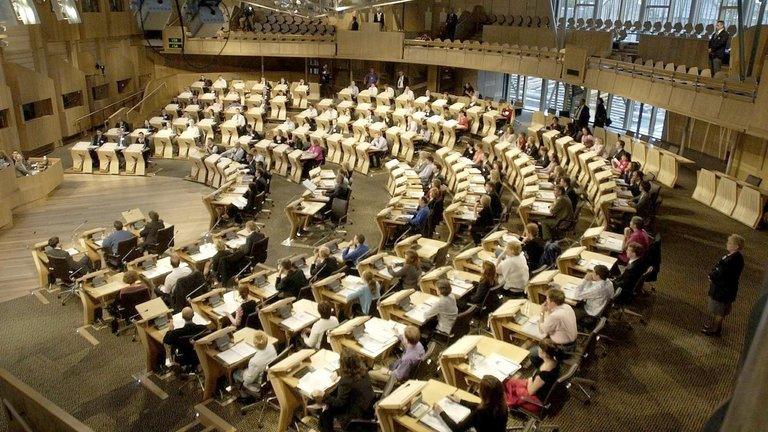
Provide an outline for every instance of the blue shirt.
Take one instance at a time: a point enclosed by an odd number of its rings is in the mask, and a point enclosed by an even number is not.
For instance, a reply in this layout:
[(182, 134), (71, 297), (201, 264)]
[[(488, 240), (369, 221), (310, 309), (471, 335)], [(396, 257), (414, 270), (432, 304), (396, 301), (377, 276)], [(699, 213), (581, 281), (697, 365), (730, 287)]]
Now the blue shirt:
[(114, 232), (108, 236), (104, 239), (102, 245), (102, 249), (110, 250), (113, 255), (117, 254), (118, 244), (119, 242), (133, 238), (134, 236), (133, 234), (125, 230), (119, 230)]
[(409, 222), (410, 225), (416, 228), (422, 228), (426, 223), (430, 212), (429, 207), (425, 205), (425, 206), (419, 208), (419, 209)]
[(342, 260), (346, 262), (351, 262), (355, 264), (358, 262), (361, 257), (368, 253), (369, 249), (368, 245), (362, 244), (353, 249), (351, 246), (344, 249), (342, 253)]
[(362, 310), (363, 314), (368, 315), (370, 311), (370, 307), (374, 299), (379, 299), (381, 295), (380, 290), (380, 286), (378, 282), (374, 281), (374, 285), (372, 286), (362, 287), (353, 294), (352, 298), (357, 298)]

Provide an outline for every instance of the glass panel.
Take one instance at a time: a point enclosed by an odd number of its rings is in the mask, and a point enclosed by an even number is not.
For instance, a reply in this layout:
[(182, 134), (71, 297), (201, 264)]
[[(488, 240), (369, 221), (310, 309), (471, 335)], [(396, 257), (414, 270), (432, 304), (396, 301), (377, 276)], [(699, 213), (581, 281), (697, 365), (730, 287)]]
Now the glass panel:
[(672, 23), (680, 22), (684, 24), (689, 21), (690, 11), (692, 0), (673, 0), (671, 6), (670, 14), (669, 19)]
[(541, 95), (542, 87), (542, 82), (541, 78), (535, 77), (526, 77), (525, 91), (524, 100), (524, 109), (539, 110), (540, 108)]

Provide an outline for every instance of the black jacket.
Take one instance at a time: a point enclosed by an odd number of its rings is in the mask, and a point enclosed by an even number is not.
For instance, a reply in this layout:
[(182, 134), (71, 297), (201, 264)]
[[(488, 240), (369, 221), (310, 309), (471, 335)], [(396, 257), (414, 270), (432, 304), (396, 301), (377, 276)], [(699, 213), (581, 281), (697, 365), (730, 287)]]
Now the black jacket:
[(546, 244), (544, 240), (537, 237), (530, 241), (524, 241), (522, 244), (522, 248), (526, 255), (529, 267), (532, 270), (538, 268), (540, 265), (541, 258), (544, 252)]
[(589, 122), (590, 116), (590, 111), (589, 106), (585, 105), (582, 107), (577, 108), (577, 115), (578, 113), (577, 121), (577, 125), (580, 127), (587, 126)]
[(329, 257), (319, 264), (316, 262), (311, 265), (310, 270), (310, 274), (314, 277), (315, 281), (321, 280), (331, 275), (337, 271), (340, 267), (338, 261), (333, 257)]
[(150, 244), (157, 244), (157, 234), (159, 230), (165, 228), (163, 220), (153, 221), (150, 220), (140, 232), (140, 236), (144, 239), (145, 243)]
[[(251, 255), (253, 251), (253, 246), (258, 242), (266, 238), (261, 232), (255, 231), (246, 236), (246, 241), (241, 250), (244, 255)], [(260, 250), (253, 253), (254, 256), (260, 253), (266, 256), (266, 250)]]
[(620, 298), (620, 302), (623, 304), (631, 303), (634, 298), (636, 286), (646, 269), (645, 261), (641, 258), (629, 263), (622, 274), (617, 277), (613, 280), (614, 289), (618, 289), (621, 288), (622, 292)]
[(275, 286), (276, 290), (282, 293), (284, 297), (298, 297), (301, 288), (310, 285), (301, 269), (295, 269), (289, 273), (284, 277), (277, 277)]
[(570, 187), (569, 187), (565, 190), (565, 194), (571, 202), (573, 210), (575, 211), (578, 203), (579, 198), (578, 194), (575, 189), (576, 188)]
[(710, 284), (709, 295), (713, 300), (722, 303), (731, 303), (735, 300), (738, 289), (739, 279), (744, 267), (744, 259), (740, 250), (733, 253), (726, 255), (719, 260), (709, 275)]
[(330, 203), (334, 198), (338, 198), (344, 200), (349, 200), (349, 195), (350, 189), (346, 185), (342, 184), (343, 185), (337, 185), (332, 189), (325, 193), (328, 198)]
[(642, 193), (638, 196), (632, 199), (636, 202), (635, 203), (636, 215), (645, 219), (650, 218), (652, 211), (652, 198), (650, 192), (648, 193)]
[(171, 347), (176, 352), (176, 359), (179, 364), (186, 366), (197, 365), (199, 361), (194, 349), (194, 345), (192, 337), (198, 337), (208, 330), (206, 326), (200, 324), (190, 323), (186, 323), (183, 327), (174, 329), (167, 332), (163, 339), (163, 343)]
[(492, 217), (497, 220), (501, 215), (503, 210), (503, 207), (500, 196), (495, 191), (489, 195), (491, 201), (490, 206)]
[(344, 426), (349, 420), (359, 418), (368, 419), (373, 417), (373, 406), (375, 398), (372, 386), (367, 375), (360, 377), (353, 377), (345, 376), (341, 377), (336, 390), (334, 394), (325, 400), (330, 409), (336, 412), (343, 413), (339, 418)]
[(708, 43), (708, 47), (710, 50), (709, 57), (723, 59), (729, 42), (730, 36), (725, 30), (718, 33), (714, 33), (711, 37)]
[(477, 431), (488, 432), (502, 432), (506, 431), (508, 416), (507, 412), (495, 414), (492, 409), (486, 407), (482, 407), (478, 404), (461, 399), (460, 404), (470, 409), (470, 413), (461, 423), (455, 423), (445, 412), (441, 412), (441, 417), (448, 426), (452, 432), (462, 432), (472, 428)]
[(195, 270), (190, 275), (180, 278), (177, 282), (176, 287), (171, 295), (171, 305), (174, 313), (182, 312), (180, 311), (190, 304), (186, 297), (191, 295), (192, 299), (193, 298), (204, 294), (210, 290), (205, 278), (200, 271)]
[(597, 104), (594, 119), (594, 127), (605, 127), (608, 116), (607, 118), (607, 112), (604, 104)]

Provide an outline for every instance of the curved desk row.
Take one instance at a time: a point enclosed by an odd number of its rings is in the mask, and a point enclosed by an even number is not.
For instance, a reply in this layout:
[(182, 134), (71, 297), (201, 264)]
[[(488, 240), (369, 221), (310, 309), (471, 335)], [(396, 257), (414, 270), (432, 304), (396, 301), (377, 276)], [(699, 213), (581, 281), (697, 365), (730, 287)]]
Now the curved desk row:
[(721, 172), (702, 169), (698, 171), (696, 187), (692, 195), (693, 199), (703, 204), (711, 207), (752, 228), (756, 228), (765, 217), (768, 200), (768, 190), (756, 187)]
[[(22, 177), (16, 177), (15, 170), (11, 167), (0, 170), (0, 229), (12, 227), (12, 210), (23, 205), (45, 197), (61, 183), (63, 178), (63, 169), (60, 159), (48, 158), (48, 168), (33, 175)], [(31, 158), (30, 163), (41, 163), (43, 159)]]

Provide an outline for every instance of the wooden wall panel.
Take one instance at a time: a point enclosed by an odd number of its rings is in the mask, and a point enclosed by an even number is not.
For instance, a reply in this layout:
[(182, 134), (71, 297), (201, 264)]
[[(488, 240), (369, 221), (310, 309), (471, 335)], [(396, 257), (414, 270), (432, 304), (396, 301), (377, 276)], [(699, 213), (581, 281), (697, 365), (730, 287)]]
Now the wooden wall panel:
[(651, 59), (655, 61), (662, 61), (665, 63), (673, 63), (676, 65), (686, 65), (688, 68), (696, 66), (700, 69), (709, 68), (708, 61), (707, 48), (708, 40), (704, 39), (695, 39), (665, 36), (640, 34), (639, 38), (638, 51), (639, 56), (646, 60)]
[[(4, 67), (8, 86), (10, 87), (17, 118), (17, 124), (21, 150), (28, 153), (37, 151), (47, 145), (59, 145), (62, 137), (58, 114), (57, 94), (52, 79), (42, 74), (13, 63), (6, 63)], [(38, 101), (51, 98), (51, 114), (25, 121), (22, 114), (21, 106), (26, 103)]]
[(0, 110), (8, 110), (8, 120), (9, 126), (4, 128), (0, 128), (0, 150), (2, 150), (9, 154), (11, 151), (18, 150), (20, 146), (17, 128), (16, 117), (16, 110), (12, 98), (10, 88), (6, 85), (4, 80), (0, 80)]

